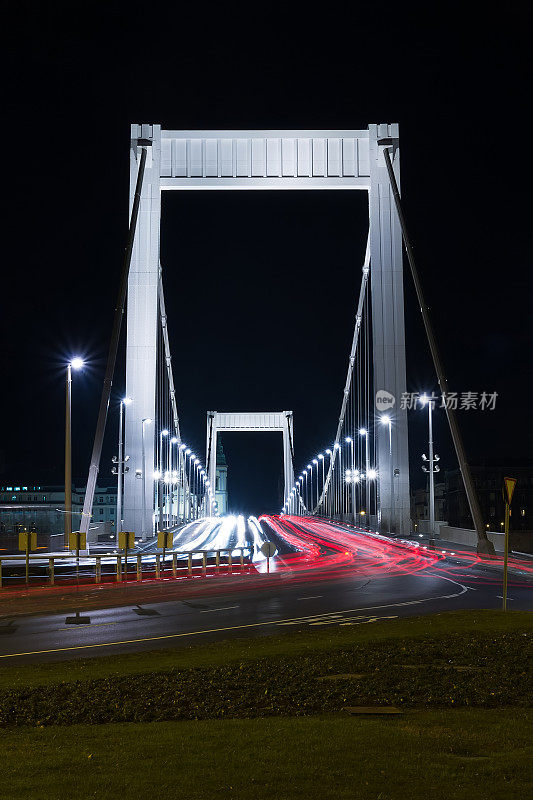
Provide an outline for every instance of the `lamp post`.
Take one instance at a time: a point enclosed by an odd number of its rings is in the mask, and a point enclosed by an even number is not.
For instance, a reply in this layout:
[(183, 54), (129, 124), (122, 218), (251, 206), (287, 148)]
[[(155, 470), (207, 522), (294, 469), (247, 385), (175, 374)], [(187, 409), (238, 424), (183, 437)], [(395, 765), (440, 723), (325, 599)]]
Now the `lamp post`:
[[(432, 414), (434, 406), (434, 402), (425, 394), (419, 399), (423, 406), (428, 405), (428, 436), (429, 458), (429, 467), (423, 466), (423, 470), (429, 473), (429, 525), (430, 545), (434, 547), (435, 527), (435, 502), (434, 479), (434, 475), (440, 468), (435, 465), (435, 461), (439, 460), (439, 457), (434, 455), (433, 433), (432, 424)], [(423, 455), (423, 459), (426, 460), (425, 455)]]
[(71, 444), (71, 397), (72, 369), (79, 370), (83, 368), (84, 364), (82, 358), (76, 357), (71, 360), (67, 366), (66, 381), (66, 402), (65, 425), (65, 513), (64, 528), (65, 548), (69, 549), (70, 535), (72, 531), (72, 467)]
[(387, 415), (383, 415), (380, 419), (382, 424), (388, 425), (389, 435), (389, 452), (390, 482), (390, 505), (388, 525), (388, 532), (391, 533), (392, 520), (394, 505), (393, 475), (392, 450), (392, 421), (391, 417)]
[[(170, 500), (169, 513), (172, 526), (175, 522), (175, 517), (174, 510), (175, 506), (174, 501), (174, 486), (176, 483), (177, 468), (175, 471), (173, 468), (174, 467), (172, 453), (172, 445), (178, 444), (178, 439), (174, 436), (170, 438), (169, 444), (170, 448), (169, 459), (169, 470), (171, 478), (170, 489)], [(177, 485), (176, 487), (176, 493), (177, 491)]]
[(313, 464), (316, 465), (316, 507), (318, 507), (318, 499), (319, 501), (318, 490), (319, 479), (318, 470), (318, 459), (314, 458), (312, 461)]
[[(339, 461), (339, 478), (338, 482), (339, 486), (339, 504), (337, 508), (337, 513), (342, 514), (343, 503), (344, 485), (344, 477), (342, 473), (342, 449), (339, 443), (335, 442), (333, 449), (338, 451)], [(338, 493), (335, 490), (335, 500)], [(335, 516), (335, 513), (332, 515)]]
[(370, 526), (370, 489), (369, 474), (370, 470), (369, 455), (369, 434), (367, 429), (362, 428), (358, 431), (360, 435), (365, 437), (365, 474), (366, 478), (365, 493), (366, 526), (368, 530)]
[(123, 447), (123, 435), (125, 416), (125, 407), (132, 402), (131, 398), (127, 397), (120, 400), (119, 415), (119, 428), (118, 451), (117, 474), (117, 497), (116, 522), (117, 528), (116, 545), (118, 548), (118, 533), (122, 531), (122, 504), (123, 478), (125, 470), (125, 462), (129, 457), (124, 458)]
[(184, 452), (186, 448), (186, 444), (180, 444), (178, 452), (178, 477), (177, 500), (178, 524), (182, 521), (181, 509), (182, 501), (182, 494), (183, 496), (183, 521), (185, 521), (185, 462), (186, 458)]
[(354, 446), (354, 442), (352, 438), (348, 436), (345, 440), (350, 445), (351, 451), (351, 476), (352, 480), (350, 481), (352, 485), (352, 514), (354, 526), (356, 523), (356, 496), (355, 465)]
[[(323, 453), (319, 453), (317, 457), (321, 463), (322, 465), (322, 490), (321, 494), (322, 494), (324, 490), (325, 478), (324, 457)], [(325, 497), (324, 499), (324, 504), (325, 502)]]
[(141, 537), (144, 542), (147, 538), (146, 513), (146, 468), (145, 445), (145, 426), (152, 423), (152, 418), (143, 418), (141, 423), (142, 429), (142, 438), (141, 436), (142, 449), (142, 523)]
[[(330, 480), (328, 484), (328, 491), (325, 498), (326, 504), (326, 515), (331, 516), (331, 496), (332, 480)], [(325, 452), (330, 458), (328, 469), (328, 476), (330, 475), (332, 452), (328, 447)]]

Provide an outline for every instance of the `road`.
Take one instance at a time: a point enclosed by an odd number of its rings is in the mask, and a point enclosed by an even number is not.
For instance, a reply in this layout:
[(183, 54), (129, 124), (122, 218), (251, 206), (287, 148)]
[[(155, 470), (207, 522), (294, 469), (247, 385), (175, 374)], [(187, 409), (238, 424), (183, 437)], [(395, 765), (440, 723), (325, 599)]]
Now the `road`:
[[(197, 546), (202, 537), (218, 546), (250, 546), (254, 551), (255, 567), (264, 573), (267, 565), (258, 548), (266, 538), (276, 543), (278, 553), (272, 560), (273, 580), (262, 585), (233, 581), (231, 591), (186, 599), (154, 603), (149, 606), (125, 606), (85, 611), (79, 624), (67, 623), (65, 613), (13, 618), (0, 624), (0, 664), (59, 660), (185, 646), (206, 641), (281, 633), (292, 628), (337, 625), (372, 624), (373, 620), (467, 608), (501, 608), (501, 575), (496, 568), (479, 561), (473, 553), (429, 551), (415, 543), (400, 542), (316, 519), (266, 517), (245, 521), (241, 518), (196, 524), (182, 535)], [(514, 563), (509, 586), (509, 608), (533, 610), (531, 570), (527, 563)]]

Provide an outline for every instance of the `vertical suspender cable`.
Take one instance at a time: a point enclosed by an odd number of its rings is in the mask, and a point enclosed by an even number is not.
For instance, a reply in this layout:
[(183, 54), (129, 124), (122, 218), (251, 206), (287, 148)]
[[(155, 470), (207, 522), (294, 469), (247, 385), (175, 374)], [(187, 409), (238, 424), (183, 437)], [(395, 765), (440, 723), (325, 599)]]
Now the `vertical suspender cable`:
[[(389, 148), (384, 146), (383, 152), (405, 246), (430, 349), (440, 388), (444, 395), (448, 395), (448, 387), (432, 327), (415, 263), (413, 251), (411, 246), (403, 213), (398, 187), (391, 160)], [(467, 462), (461, 434), (453, 410), (445, 403), (446, 412), (453, 441), (461, 472), (472, 518), (477, 532), (479, 553), (494, 554), (494, 546), (487, 537), (483, 524), (483, 520), (470, 469)], [(382, 141), (377, 143), (391, 145), (389, 140)]]
[(370, 233), (368, 236), (364, 263), (363, 268), (363, 275), (356, 315), (356, 320), (349, 361), (348, 371), (347, 376), (335, 440), (327, 476), (317, 507), (313, 512), (314, 514), (323, 501), (324, 497), (327, 492), (334, 473), (336, 458), (338, 449), (334, 445), (339, 443), (343, 427), (349, 393), (352, 381), (353, 368), (359, 340), (364, 303), (369, 272), (370, 258)]
[(95, 490), (99, 469), (109, 403), (119, 341), (128, 283), (129, 273), (133, 249), (147, 153), (146, 147), (142, 147), (139, 167), (131, 216), (128, 241), (123, 264), (116, 306), (105, 374), (88, 477), (80, 528), (80, 533), (87, 533), (90, 521)]

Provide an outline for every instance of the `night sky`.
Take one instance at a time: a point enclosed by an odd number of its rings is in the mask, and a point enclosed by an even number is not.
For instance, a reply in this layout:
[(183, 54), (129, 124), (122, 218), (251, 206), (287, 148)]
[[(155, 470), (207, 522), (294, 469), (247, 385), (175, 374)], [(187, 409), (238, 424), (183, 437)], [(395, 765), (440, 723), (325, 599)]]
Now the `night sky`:
[[(73, 380), (74, 481), (85, 483), (127, 230), (130, 122), (157, 122), (174, 129), (359, 129), (371, 122), (400, 122), (403, 206), (452, 390), (499, 392), (496, 412), (463, 412), (460, 419), (470, 461), (531, 459), (531, 300), (530, 125), (526, 123), (531, 83), (525, 13), (509, 5), (492, 18), (487, 6), (469, 17), (454, 3), (339, 4), (314, 12), (304, 4), (293, 18), (289, 6), (268, 5), (254, 18), (252, 5), (197, 5), (196, 13), (176, 5), (173, 15), (153, 4), (107, 2), (49, 6), (24, 3), (4, 7), (3, 76), (6, 83), (2, 145), (4, 186), (0, 339), (1, 399), (0, 482), (62, 483), (65, 364), (72, 355), (83, 354), (90, 366)], [(183, 438), (204, 458), (206, 410), (294, 410), (296, 470), (333, 441), (345, 378), (367, 228), (365, 192), (268, 192), (164, 193), (161, 250), (174, 368)], [(282, 444), (275, 434), (222, 436), (229, 466), (231, 506), (256, 512), (277, 510)], [(406, 271), (408, 390), (437, 388), (409, 275)], [(100, 483), (109, 482), (117, 421), (117, 402), (124, 392), (123, 360), (115, 381)], [(425, 418), (416, 417), (409, 428), (414, 485), (422, 483), (419, 456), (424, 447)], [(436, 438), (444, 469), (456, 466), (441, 413), (436, 415)]]

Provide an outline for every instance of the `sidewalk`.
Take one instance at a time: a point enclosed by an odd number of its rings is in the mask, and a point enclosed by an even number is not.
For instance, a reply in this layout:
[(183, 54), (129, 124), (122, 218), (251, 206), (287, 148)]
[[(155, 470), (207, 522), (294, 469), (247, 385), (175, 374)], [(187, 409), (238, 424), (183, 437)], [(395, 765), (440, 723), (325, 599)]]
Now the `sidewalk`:
[[(527, 578), (533, 579), (533, 555), (523, 554), (516, 554), (509, 551), (508, 573)], [(442, 539), (436, 537), (434, 540), (435, 543), (434, 552), (446, 551), (446, 555), (457, 554), (471, 554), (476, 559), (478, 559), (476, 548), (464, 544)], [(495, 558), (480, 556), (478, 562), (488, 569), (501, 573), (503, 572), (503, 553), (497, 553)], [(413, 534), (409, 541), (418, 542), (422, 545), (428, 546), (430, 537), (426, 535)], [(523, 569), (521, 563), (516, 562), (523, 562)]]
[(61, 613), (130, 605), (141, 605), (169, 601), (183, 601), (197, 597), (220, 595), (246, 588), (248, 590), (256, 586), (261, 588), (276, 585), (283, 577), (275, 573), (265, 574), (255, 573), (250, 575), (230, 575), (206, 577), (194, 577), (190, 579), (162, 579), (150, 581), (121, 583), (112, 583), (95, 585), (85, 584), (66, 586), (62, 585), (37, 587), (26, 590), (3, 590), (0, 594), (0, 619), (7, 619), (23, 615)]

